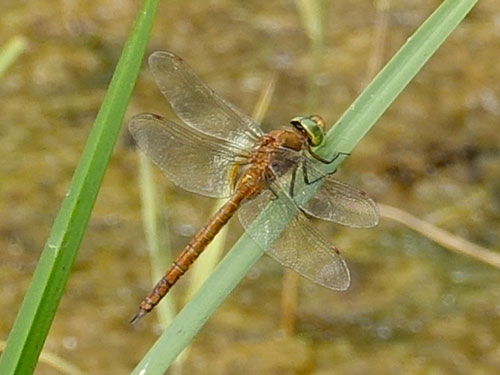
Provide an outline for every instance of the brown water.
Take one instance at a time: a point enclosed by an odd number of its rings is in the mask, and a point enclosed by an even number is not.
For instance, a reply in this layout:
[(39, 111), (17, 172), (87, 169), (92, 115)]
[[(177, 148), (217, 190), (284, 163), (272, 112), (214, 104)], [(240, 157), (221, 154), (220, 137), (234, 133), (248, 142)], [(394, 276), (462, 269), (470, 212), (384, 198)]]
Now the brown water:
[[(304, 281), (301, 290), (296, 337), (286, 338), (278, 333), (282, 267), (264, 257), (200, 332), (185, 363), (185, 373), (226, 374), (498, 374), (500, 370), (500, 270), (448, 251), (397, 223), (382, 220), (379, 226), (369, 231), (319, 225), (343, 251), (352, 271), (353, 285), (348, 293), (334, 293)], [(0, 44), (21, 33), (30, 41), (28, 49), (0, 81), (0, 338), (5, 341), (103, 96), (139, 2), (109, 1), (78, 2), (41, 0), (0, 6)], [(386, 113), (343, 166), (339, 177), (365, 190), (379, 202), (394, 205), (492, 250), (500, 250), (500, 51), (500, 5), (494, 0), (483, 0)], [(149, 266), (142, 229), (137, 181), (137, 158), (125, 130), (115, 150), (76, 263), (45, 347), (89, 373), (126, 374), (158, 336), (154, 315), (132, 328), (127, 322), (150, 285)], [(249, 113), (272, 72), (279, 72), (277, 88), (264, 123), (280, 127), (293, 116), (303, 113), (310, 57), (309, 44), (293, 1), (235, 1), (163, 1), (148, 50), (168, 49), (185, 58), (212, 87)], [(328, 9), (324, 51), (318, 80), (321, 96), (314, 110), (331, 123), (350, 105), (365, 81), (374, 42), (376, 12), (372, 1), (333, 1)], [(179, 190), (164, 182), (173, 247), (178, 250), (208, 217), (211, 201)], [(390, 7), (383, 56), (385, 62), (440, 2), (405, 0)], [(144, 68), (126, 117), (145, 110), (169, 115), (170, 110)], [(37, 374), (56, 374), (48, 365), (38, 365)], [(236, 239), (241, 230), (233, 222), (229, 239)]]

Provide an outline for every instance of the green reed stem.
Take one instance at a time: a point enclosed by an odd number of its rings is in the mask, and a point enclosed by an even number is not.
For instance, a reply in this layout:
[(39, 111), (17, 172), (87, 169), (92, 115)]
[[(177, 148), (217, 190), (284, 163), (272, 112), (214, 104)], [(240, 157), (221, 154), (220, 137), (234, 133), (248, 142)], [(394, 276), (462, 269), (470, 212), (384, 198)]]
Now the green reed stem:
[(57, 216), (27, 292), (9, 336), (6, 348), (0, 359), (0, 375), (27, 375), (32, 374), (56, 312), (84, 233), (107, 165), (123, 119), (125, 111), (141, 66), (143, 56), (153, 23), (158, 0), (145, 0), (137, 16), (130, 35), (125, 45), (107, 92), (92, 129), (67, 192)]

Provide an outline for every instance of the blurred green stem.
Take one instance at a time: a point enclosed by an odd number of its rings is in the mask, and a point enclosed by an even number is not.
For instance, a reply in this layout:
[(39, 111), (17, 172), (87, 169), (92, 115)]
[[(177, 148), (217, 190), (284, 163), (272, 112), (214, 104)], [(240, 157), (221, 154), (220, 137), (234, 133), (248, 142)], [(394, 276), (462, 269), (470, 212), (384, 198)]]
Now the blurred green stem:
[[(162, 277), (166, 268), (172, 261), (172, 257), (168, 233), (165, 223), (164, 216), (165, 207), (158, 191), (158, 186), (154, 180), (153, 167), (143, 152), (138, 152), (139, 160), (139, 176), (142, 207), (143, 224), (151, 266), (153, 285)], [(163, 303), (157, 307), (156, 311), (160, 324), (164, 328), (169, 324), (175, 315), (176, 311), (174, 304), (174, 293), (169, 293), (165, 298)]]
[(0, 78), (15, 61), (26, 48), (27, 42), (25, 38), (21, 36), (17, 36), (10, 39), (7, 43), (0, 51)]
[(0, 359), (0, 375), (27, 375), (32, 374), (58, 307), (91, 213), (108, 163), (122, 123), (126, 108), (141, 66), (143, 56), (153, 23), (158, 0), (146, 0), (139, 11), (114, 73), (102, 104), (85, 146), (69, 187), (53, 225), (30, 284), (8, 339), (6, 348)]

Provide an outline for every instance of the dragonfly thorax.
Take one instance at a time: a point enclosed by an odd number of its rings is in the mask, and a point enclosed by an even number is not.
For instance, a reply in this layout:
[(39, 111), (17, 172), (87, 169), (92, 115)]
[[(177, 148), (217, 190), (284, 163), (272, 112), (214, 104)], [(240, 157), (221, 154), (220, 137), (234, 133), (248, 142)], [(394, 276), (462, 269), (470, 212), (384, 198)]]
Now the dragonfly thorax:
[(269, 168), (272, 166), (275, 171), (283, 173), (292, 165), (288, 165), (286, 160), (280, 160), (276, 158), (276, 154), (280, 148), (287, 148), (297, 151), (301, 151), (308, 147), (308, 139), (305, 133), (294, 130), (288, 130), (283, 129), (279, 130), (274, 130), (261, 136), (259, 140), (258, 146), (251, 154), (248, 164), (240, 167), (233, 174), (233, 180), (235, 184), (235, 189), (242, 185), (246, 185), (248, 188), (253, 187), (260, 189), (262, 182), (271, 176)]

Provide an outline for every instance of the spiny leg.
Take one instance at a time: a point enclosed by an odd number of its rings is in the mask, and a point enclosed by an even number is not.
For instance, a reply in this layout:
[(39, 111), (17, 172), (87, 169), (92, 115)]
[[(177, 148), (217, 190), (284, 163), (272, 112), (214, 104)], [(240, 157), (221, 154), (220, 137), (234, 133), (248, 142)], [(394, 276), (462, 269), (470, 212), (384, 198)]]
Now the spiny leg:
[(295, 164), (293, 167), (292, 175), (290, 183), (289, 192), (290, 197), (294, 198), (294, 188), (296, 180), (296, 175), (298, 168), (298, 164)]
[[(305, 184), (308, 185), (315, 183), (320, 180), (326, 175), (332, 175), (336, 173), (337, 169), (333, 170), (332, 172), (326, 173), (322, 176), (320, 176), (317, 178), (313, 180), (309, 180), (306, 163), (302, 163), (303, 176)], [(309, 151), (313, 157), (317, 159), (319, 161), (325, 164), (330, 164), (334, 162), (338, 157), (342, 155), (349, 156), (350, 154), (351, 153), (341, 152), (337, 152), (331, 160), (327, 160), (322, 158), (315, 154), (310, 150)]]
[(332, 163), (341, 156), (348, 156), (351, 154), (347, 152), (338, 152), (334, 154), (333, 158), (329, 160), (321, 157), (315, 153), (309, 148), (308, 150), (309, 154), (315, 158), (317, 160), (324, 164), (330, 164)]

